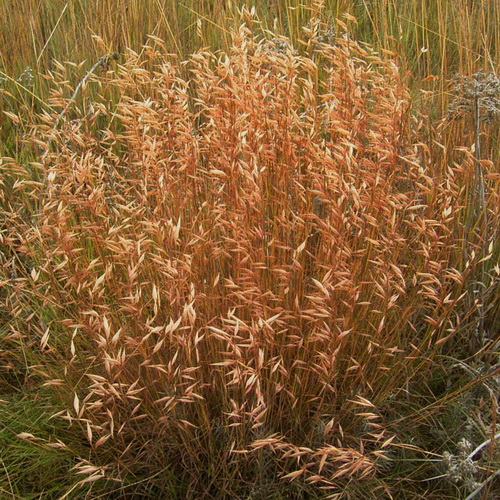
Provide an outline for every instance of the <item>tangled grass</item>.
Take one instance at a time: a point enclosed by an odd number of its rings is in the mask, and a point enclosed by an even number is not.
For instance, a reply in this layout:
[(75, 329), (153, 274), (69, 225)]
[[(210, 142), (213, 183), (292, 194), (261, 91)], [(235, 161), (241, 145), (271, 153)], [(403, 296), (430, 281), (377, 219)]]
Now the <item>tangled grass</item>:
[[(475, 354), (486, 363), (496, 347), (494, 310), (498, 303), (498, 177), (491, 163), (483, 162), (486, 196), (483, 216), (491, 239), (485, 241), (481, 223), (465, 229), (464, 216), (477, 163), (472, 150), (446, 150), (446, 145), (421, 141), (425, 121), (412, 112), (410, 96), (394, 54), (381, 55), (342, 32), (324, 42), (315, 24), (301, 56), (285, 39), (262, 40), (245, 25), (235, 33), (229, 53), (198, 52), (179, 63), (154, 39), (141, 55), (130, 51), (122, 64), (87, 82), (100, 88), (98, 100), (81, 99), (67, 112), (69, 90), (63, 65), (50, 76), (55, 89), (50, 104), (55, 111), (41, 116), (44, 123), (33, 128), (30, 140), (37, 161), (2, 160), (2, 225), (4, 313), (2, 361), (14, 386), (17, 375), (50, 395), (56, 418), (66, 420), (73, 431), (65, 439), (44, 444), (74, 455), (73, 472), (82, 475), (78, 492), (96, 483), (114, 484), (121, 496), (132, 490), (137, 498), (321, 498), (379, 498), (402, 493), (405, 479), (393, 465), (402, 451), (412, 449), (397, 429), (417, 426), (452, 396), (438, 394), (423, 408), (417, 404), (442, 357)], [(470, 347), (479, 312), (487, 333), (473, 352)], [(480, 277), (484, 304), (471, 297)], [(31, 433), (18, 434), (29, 442), (42, 440)], [(431, 488), (426, 482), (410, 499)], [(117, 105), (106, 96), (121, 93)], [(406, 414), (393, 411), (406, 404)], [(434, 448), (421, 453), (437, 456)]]

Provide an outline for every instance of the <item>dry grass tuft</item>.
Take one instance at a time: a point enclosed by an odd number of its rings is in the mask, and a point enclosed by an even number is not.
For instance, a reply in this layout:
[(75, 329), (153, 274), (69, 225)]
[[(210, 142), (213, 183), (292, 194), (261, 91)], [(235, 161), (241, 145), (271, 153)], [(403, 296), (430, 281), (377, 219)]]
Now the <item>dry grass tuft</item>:
[[(53, 75), (52, 111), (32, 132), (33, 145), (42, 153), (28, 166), (3, 158), (2, 238), (5, 306), (11, 316), (2, 356), (11, 363), (25, 355), (29, 378), (42, 379), (59, 403), (60, 413), (88, 443), (90, 453), (76, 466), (87, 482), (103, 478), (147, 477), (162, 491), (168, 470), (182, 483), (179, 498), (247, 498), (278, 478), (301, 491), (339, 493), (354, 479), (378, 495), (387, 482), (386, 464), (396, 436), (382, 407), (427, 377), (438, 355), (464, 348), (478, 308), (486, 315), (491, 308), (470, 299), (471, 283), (486, 259), (482, 297), (494, 297), (498, 278), (498, 241), (484, 241), (479, 230), (469, 230), (467, 259), (464, 263), (464, 213), (476, 160), (471, 150), (449, 151), (449, 164), (436, 166), (434, 148), (419, 141), (423, 120), (412, 115), (409, 95), (396, 61), (352, 40), (345, 31), (325, 39), (311, 34), (303, 56), (285, 39), (262, 40), (244, 25), (234, 35), (229, 53), (198, 52), (179, 63), (165, 54), (157, 39), (140, 56), (130, 50), (124, 64), (87, 80), (101, 90), (97, 102), (84, 96), (61, 117), (74, 90), (68, 87), (63, 65)], [(498, 234), (498, 175), (486, 171), (488, 235)], [(118, 91), (122, 97), (116, 107), (105, 97)], [(481, 347), (486, 353), (496, 339)]]

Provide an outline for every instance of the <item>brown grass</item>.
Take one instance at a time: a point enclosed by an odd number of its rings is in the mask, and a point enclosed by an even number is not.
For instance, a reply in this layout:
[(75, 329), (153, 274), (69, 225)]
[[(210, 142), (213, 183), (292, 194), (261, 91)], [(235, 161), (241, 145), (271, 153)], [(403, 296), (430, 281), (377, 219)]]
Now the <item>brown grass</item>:
[[(26, 166), (3, 158), (4, 295), (11, 318), (5, 353), (14, 358), (25, 355), (30, 377), (42, 378), (59, 402), (60, 413), (88, 443), (89, 453), (76, 468), (91, 481), (104, 476), (123, 481), (127, 475), (154, 478), (160, 488), (167, 469), (182, 480), (184, 498), (242, 498), (275, 479), (291, 480), (305, 491), (340, 493), (353, 479), (380, 496), (387, 485), (386, 454), (398, 440), (382, 407), (427, 377), (439, 354), (466, 350), (470, 332), (477, 320), (478, 305), (468, 294), (486, 251), (485, 297), (494, 297), (499, 269), (492, 264), (499, 242), (482, 240), (479, 224), (471, 229), (464, 254), (464, 215), (476, 161), (472, 151), (419, 140), (428, 122), (411, 111), (411, 100), (394, 54), (381, 55), (342, 32), (329, 44), (317, 42), (319, 24), (313, 24), (304, 55), (299, 55), (286, 39), (260, 39), (245, 25), (236, 32), (228, 54), (202, 50), (180, 62), (166, 54), (159, 40), (153, 40), (141, 56), (129, 50), (125, 63), (90, 79), (100, 90), (98, 100), (81, 99), (55, 128), (70, 95), (63, 65), (51, 77), (55, 89), (50, 104), (54, 110), (32, 132), (32, 143), (40, 158)], [(498, 174), (485, 162), (489, 235), (498, 234)], [(105, 97), (118, 91), (122, 97), (116, 107)], [(482, 348), (486, 353), (495, 339), (487, 339)]]

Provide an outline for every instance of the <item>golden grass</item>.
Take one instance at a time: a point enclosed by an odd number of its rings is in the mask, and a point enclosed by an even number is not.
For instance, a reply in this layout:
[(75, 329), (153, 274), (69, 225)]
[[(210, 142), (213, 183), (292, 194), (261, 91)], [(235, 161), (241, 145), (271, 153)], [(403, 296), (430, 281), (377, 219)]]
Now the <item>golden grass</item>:
[[(299, 54), (288, 38), (261, 38), (249, 28), (253, 20), (247, 11), (247, 23), (234, 32), (228, 52), (199, 51), (179, 62), (156, 37), (140, 54), (129, 49), (125, 61), (88, 78), (99, 91), (90, 97), (83, 88), (81, 99), (61, 118), (73, 90), (66, 79), (70, 66), (58, 65), (52, 74), (50, 107), (30, 133), (38, 159), (26, 165), (4, 157), (2, 198), (5, 305), (11, 317), (4, 355), (25, 358), (30, 375), (41, 378), (58, 402), (60, 414), (88, 444), (89, 454), (76, 466), (87, 482), (106, 477), (121, 481), (131, 476), (156, 478), (159, 488), (166, 468), (182, 480), (184, 498), (242, 498), (271, 481), (292, 481), (306, 491), (340, 493), (354, 480), (379, 496), (390, 487), (385, 463), (398, 438), (381, 408), (427, 378), (439, 355), (469, 351), (472, 337), (487, 354), (497, 339), (471, 334), (480, 319), (496, 323), (487, 312), (496, 307), (499, 204), (498, 176), (491, 162), (483, 162), (486, 197), (482, 213), (473, 215), (466, 235), (465, 219), (477, 161), (467, 144), (445, 144), (451, 130), (464, 125), (442, 123), (442, 131), (429, 128), (428, 119), (413, 112), (410, 94), (395, 53), (380, 54), (353, 39), (346, 26), (339, 22), (337, 36), (324, 43), (324, 25), (312, 19)], [(468, 293), (480, 278), (485, 289), (482, 305)]]
[[(198, 36), (207, 45), (227, 46), (230, 41), (228, 34), (216, 27), (232, 27), (244, 2), (232, 1), (116, 0), (85, 1), (81, 0), (5, 0), (0, 6), (0, 51), (5, 68), (22, 70), (27, 65), (45, 67), (50, 66), (52, 59), (79, 61), (90, 58), (97, 59), (102, 53), (104, 44), (108, 52), (118, 52), (127, 46), (139, 50), (149, 33), (168, 41), (169, 49), (182, 54), (190, 53), (197, 44)], [(302, 26), (320, 10), (332, 21), (347, 12), (359, 18), (357, 34), (372, 41), (374, 45), (391, 48), (397, 43), (405, 54), (422, 73), (433, 71), (449, 76), (449, 71), (472, 72), (480, 68), (491, 71), (499, 59), (499, 4), (494, 0), (456, 2), (452, 0), (431, 1), (427, 0), (331, 0), (304, 2), (293, 0), (262, 2), (257, 0), (253, 4), (259, 17), (269, 29), (275, 26), (280, 32), (289, 34), (293, 40), (301, 37)]]

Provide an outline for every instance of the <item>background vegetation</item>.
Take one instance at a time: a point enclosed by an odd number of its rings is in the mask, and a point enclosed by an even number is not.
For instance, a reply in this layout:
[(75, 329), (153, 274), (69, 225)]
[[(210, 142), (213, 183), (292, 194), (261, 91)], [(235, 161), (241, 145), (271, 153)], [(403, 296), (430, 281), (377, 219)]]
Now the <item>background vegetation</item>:
[(494, 498), (498, 491), (499, 297), (499, 79), (500, 5), (495, 1), (256, 1), (252, 12), (232, 1), (108, 0), (6, 0), (0, 3), (0, 137), (1, 199), (0, 494), (6, 498), (409, 498)]

